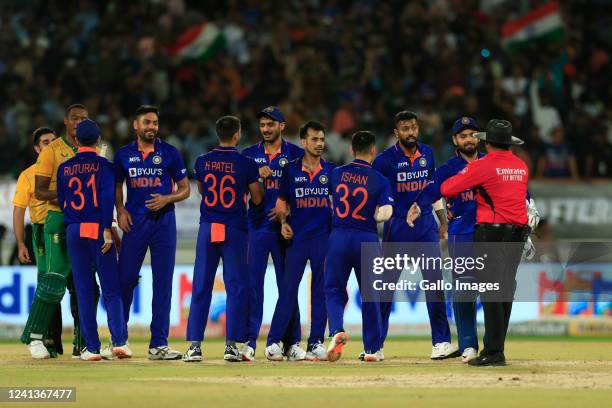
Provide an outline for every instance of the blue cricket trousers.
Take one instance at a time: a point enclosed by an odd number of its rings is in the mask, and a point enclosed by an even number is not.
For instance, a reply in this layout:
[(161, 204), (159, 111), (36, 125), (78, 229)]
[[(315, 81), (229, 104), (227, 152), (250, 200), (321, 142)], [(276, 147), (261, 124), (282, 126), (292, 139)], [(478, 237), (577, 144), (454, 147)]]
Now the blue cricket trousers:
[[(393, 217), (384, 225), (383, 242), (439, 243), (438, 227), (433, 214), (431, 213), (416, 219), (414, 227), (410, 227), (406, 222), (405, 218), (397, 218)], [(446, 311), (444, 291), (426, 291), (427, 308), (431, 329), (433, 345), (443, 342), (450, 342), (451, 336)], [(381, 302), (382, 324), (382, 333), (381, 344), (384, 344), (388, 331), (390, 314), (392, 309), (392, 302)], [(442, 271), (437, 268), (422, 270), (422, 277), (430, 282), (443, 279)], [(422, 253), (427, 257), (440, 257), (440, 250), (439, 245), (428, 244), (423, 246)]]
[(201, 222), (199, 229), (196, 247), (196, 254), (193, 278), (193, 285), (190, 309), (187, 326), (187, 341), (203, 341), (211, 303), (214, 281), (220, 259), (223, 259), (223, 279), (227, 295), (226, 306), (226, 335), (227, 341), (240, 342), (246, 342), (247, 332), (248, 271), (247, 264), (247, 232), (236, 228), (226, 226), (225, 241), (221, 243), (211, 243), (211, 223)]
[[(263, 316), (264, 292), (264, 279), (267, 268), (269, 255), (271, 254), (276, 274), (276, 283), (280, 294), (284, 277), (285, 255), (285, 242), (279, 233), (273, 232), (250, 230), (248, 238), (249, 296), (248, 307), (249, 322), (248, 327), (248, 337), (249, 345), (255, 349), (258, 335), (261, 327)], [(301, 342), (301, 332), (299, 311), (296, 298), (296, 308), (286, 332), (282, 340), (284, 344), (289, 345)]]
[(107, 313), (107, 321), (113, 345), (117, 346), (125, 344), (127, 337), (127, 326), (124, 318), (116, 254), (116, 250), (114, 246), (106, 253), (102, 255), (101, 248), (104, 243), (103, 234), (103, 229), (100, 229), (99, 240), (94, 240), (80, 237), (80, 223), (72, 223), (67, 226), (67, 247), (72, 265), (72, 273), (77, 295), (77, 299), (79, 310), (79, 322), (87, 348), (91, 352), (99, 352), (101, 345), (97, 330), (96, 307), (95, 293), (96, 283), (91, 266), (95, 266), (99, 279), (102, 293)]
[[(453, 291), (453, 303), (452, 303), (457, 329), (459, 348), (461, 353), (467, 348), (471, 347), (478, 350), (477, 324), (476, 315), (477, 314), (476, 305), (477, 292), (473, 291)], [(449, 235), (448, 246), (450, 256), (454, 258), (461, 257), (474, 256), (469, 244), (473, 242), (473, 233), (467, 234), (459, 234)], [(459, 280), (465, 282), (476, 282), (475, 277), (471, 274), (465, 273), (461, 274), (453, 273), (453, 280)]]
[(364, 350), (369, 353), (373, 353), (381, 349), (381, 322), (380, 303), (376, 301), (363, 301), (364, 283), (369, 282), (374, 276), (371, 270), (361, 270), (361, 244), (370, 242), (378, 244), (378, 254), (370, 254), (374, 256), (380, 256), (380, 248), (377, 234), (348, 228), (334, 228), (330, 234), (327, 255), (325, 263), (325, 294), (329, 325), (330, 335), (344, 330), (343, 323), (344, 310), (348, 301), (347, 284), (352, 269), (354, 269), (360, 289), (362, 300), (362, 326)]
[(321, 235), (298, 241), (293, 240), (287, 245), (285, 264), (285, 274), (274, 313), (267, 341), (267, 345), (281, 341), (295, 315), (295, 309), (297, 302), (299, 286), (303, 276), (307, 261), (310, 261), (312, 274), (311, 285), (311, 327), (308, 344), (322, 343), (324, 339), (327, 320), (324, 289), (324, 266), (328, 239), (328, 235)]
[(134, 290), (138, 283), (139, 275), (147, 250), (151, 250), (151, 263), (153, 283), (152, 312), (150, 348), (167, 345), (168, 341), (173, 277), (175, 262), (177, 234), (174, 209), (160, 214), (132, 214), (132, 222), (131, 231), (124, 234), (119, 259), (119, 267), (125, 320), (128, 321), (133, 298)]

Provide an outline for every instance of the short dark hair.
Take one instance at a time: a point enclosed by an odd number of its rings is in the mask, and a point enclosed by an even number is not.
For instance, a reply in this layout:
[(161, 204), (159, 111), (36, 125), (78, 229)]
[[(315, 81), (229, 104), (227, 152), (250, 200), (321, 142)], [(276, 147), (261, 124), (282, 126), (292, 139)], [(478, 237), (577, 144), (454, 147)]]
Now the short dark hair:
[(33, 145), (35, 146), (39, 144), (40, 140), (43, 135), (51, 133), (51, 134), (56, 135), (54, 130), (48, 127), (39, 127), (33, 131), (32, 136)]
[(241, 127), (241, 123), (239, 119), (235, 116), (223, 116), (216, 121), (216, 132), (219, 139), (224, 142), (228, 142), (232, 139), (233, 135), (239, 131)]
[(135, 117), (137, 118), (142, 115), (144, 115), (148, 113), (155, 113), (158, 117), (159, 115), (159, 110), (156, 106), (150, 105), (140, 105), (135, 112)]
[(418, 117), (416, 113), (412, 111), (410, 111), (404, 110), (406, 111), (401, 111), (396, 114), (394, 118), (394, 126), (397, 126), (399, 122), (404, 121), (408, 121), (413, 119), (418, 121)]
[(299, 131), (299, 135), (301, 139), (306, 139), (307, 137), (308, 129), (311, 129), (315, 131), (321, 131), (325, 134), (325, 128), (320, 122), (312, 120), (307, 122), (302, 126), (300, 127)]
[(488, 144), (495, 148), (502, 150), (509, 150), (511, 146), (512, 145), (507, 144), (491, 142), (489, 141), (485, 141), (485, 144)]
[(86, 147), (90, 147), (95, 146), (98, 142), (97, 138), (96, 140), (84, 141), (78, 140), (78, 143), (82, 146)]
[(356, 131), (352, 136), (352, 148), (355, 154), (363, 154), (368, 153), (370, 149), (374, 146), (376, 142), (376, 138), (374, 133), (370, 131)]
[(68, 117), (70, 113), (73, 109), (82, 109), (86, 111), (87, 111), (87, 109), (85, 105), (79, 103), (75, 103), (68, 106), (65, 111), (65, 117)]

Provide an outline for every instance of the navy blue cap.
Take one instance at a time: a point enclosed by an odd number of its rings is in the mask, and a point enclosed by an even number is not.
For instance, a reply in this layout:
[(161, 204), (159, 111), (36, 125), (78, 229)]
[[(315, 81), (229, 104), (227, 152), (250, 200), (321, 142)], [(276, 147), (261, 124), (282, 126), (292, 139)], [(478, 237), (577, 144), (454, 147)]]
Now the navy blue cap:
[(97, 141), (101, 134), (100, 128), (98, 126), (96, 122), (90, 119), (84, 119), (77, 125), (76, 132), (76, 137), (80, 142), (89, 143), (87, 144)]
[(285, 122), (285, 119), (283, 114), (279, 108), (275, 106), (268, 106), (257, 114), (256, 116), (259, 120), (262, 116), (266, 116), (275, 121), (280, 122)]
[(474, 118), (464, 116), (456, 120), (453, 125), (452, 132), (453, 136), (459, 133), (465, 129), (472, 129), (478, 131), (480, 130)]

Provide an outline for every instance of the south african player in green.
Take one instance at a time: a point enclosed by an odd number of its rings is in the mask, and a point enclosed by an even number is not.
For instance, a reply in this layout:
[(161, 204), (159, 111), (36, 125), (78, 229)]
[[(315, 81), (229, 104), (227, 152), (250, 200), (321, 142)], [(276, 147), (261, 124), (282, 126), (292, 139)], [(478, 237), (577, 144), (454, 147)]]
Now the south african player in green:
[[(35, 169), (35, 195), (37, 199), (46, 201), (47, 215), (45, 219), (43, 236), (46, 259), (46, 267), (38, 282), (34, 300), (21, 338), (22, 342), (31, 346), (32, 342), (43, 338), (44, 334), (48, 331), (54, 310), (61, 301), (68, 287), (70, 294), (71, 311), (74, 321), (73, 358), (80, 358), (80, 354), (85, 345), (84, 340), (80, 333), (76, 296), (71, 275), (71, 267), (66, 245), (66, 233), (63, 214), (58, 206), (56, 186), (56, 175), (59, 165), (65, 161), (75, 156), (77, 150), (76, 145), (76, 125), (88, 117), (87, 109), (82, 105), (76, 104), (68, 107), (64, 119), (66, 134), (55, 140), (39, 155)], [(99, 297), (99, 289), (96, 284), (96, 305)]]

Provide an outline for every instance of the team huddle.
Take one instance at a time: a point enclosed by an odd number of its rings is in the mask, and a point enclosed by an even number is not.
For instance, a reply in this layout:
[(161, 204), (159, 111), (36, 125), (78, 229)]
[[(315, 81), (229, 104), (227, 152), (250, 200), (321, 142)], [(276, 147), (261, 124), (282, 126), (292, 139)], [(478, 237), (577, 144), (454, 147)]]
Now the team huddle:
[[(225, 361), (253, 361), (263, 317), (265, 271), (271, 255), (279, 294), (263, 354), (272, 361), (337, 361), (348, 338), (342, 318), (348, 299), (346, 285), (353, 269), (361, 287), (363, 275), (371, 272), (362, 269), (362, 243), (371, 243), (381, 252), (377, 224), (384, 223), (383, 242), (407, 242), (436, 243), (448, 237), (451, 257), (456, 243), (472, 242), (476, 222), (476, 195), (463, 180), (465, 166), (483, 157), (476, 148), (478, 127), (473, 118), (461, 117), (454, 123), (452, 135), (457, 155), (436, 170), (432, 148), (419, 142), (418, 115), (404, 110), (394, 117), (394, 133), (398, 142), (377, 155), (375, 134), (366, 130), (352, 134), (353, 162), (340, 167), (323, 159), (326, 129), (317, 121), (308, 121), (299, 130), (301, 148), (283, 139), (285, 117), (277, 107), (267, 107), (257, 114), (262, 141), (240, 152), (241, 123), (235, 116), (224, 116), (215, 122), (219, 146), (197, 158), (192, 172), (202, 199), (186, 339), (190, 344), (184, 354), (168, 346), (172, 285), (177, 238), (174, 204), (190, 196), (188, 173), (178, 149), (158, 138), (159, 114), (154, 106), (140, 106), (133, 121), (136, 140), (116, 151), (113, 164), (104, 157), (104, 148), (100, 148), (100, 130), (83, 105), (70, 105), (65, 115), (66, 134), (58, 138), (49, 127), (34, 131), (34, 149), (40, 153), (37, 163), (20, 175), (15, 198), (15, 231), (22, 263), (31, 260), (23, 240), (23, 212), (29, 206), (38, 270), (38, 283), (29, 317), (21, 339), (36, 360), (62, 355), (60, 301), (68, 287), (75, 330), (73, 357), (89, 361), (132, 357), (127, 328), (134, 292), (145, 256), (150, 249), (153, 284), (151, 335), (147, 357), (152, 360), (203, 361), (202, 348), (218, 264), (223, 259), (223, 280), (227, 294)], [(425, 292), (432, 337), (431, 359), (461, 358), (466, 363), (477, 359), (479, 349), (476, 328), (476, 298), (453, 302), (459, 345), (452, 345), (443, 289)], [(384, 344), (388, 333), (392, 302), (362, 301), (363, 352), (357, 357), (364, 362), (384, 361)], [(311, 269), (310, 331), (306, 349), (302, 348), (298, 289), (308, 261)], [(103, 349), (97, 332), (96, 311), (100, 292), (105, 303), (111, 340)], [(424, 280), (442, 280), (442, 270), (421, 268)], [(429, 245), (430, 256), (440, 256), (439, 245)], [(529, 223), (534, 229), (537, 222), (530, 213)], [(324, 345), (328, 326), (330, 342)], [(445, 212), (442, 197), (448, 198)], [(120, 239), (116, 227), (124, 231)]]

